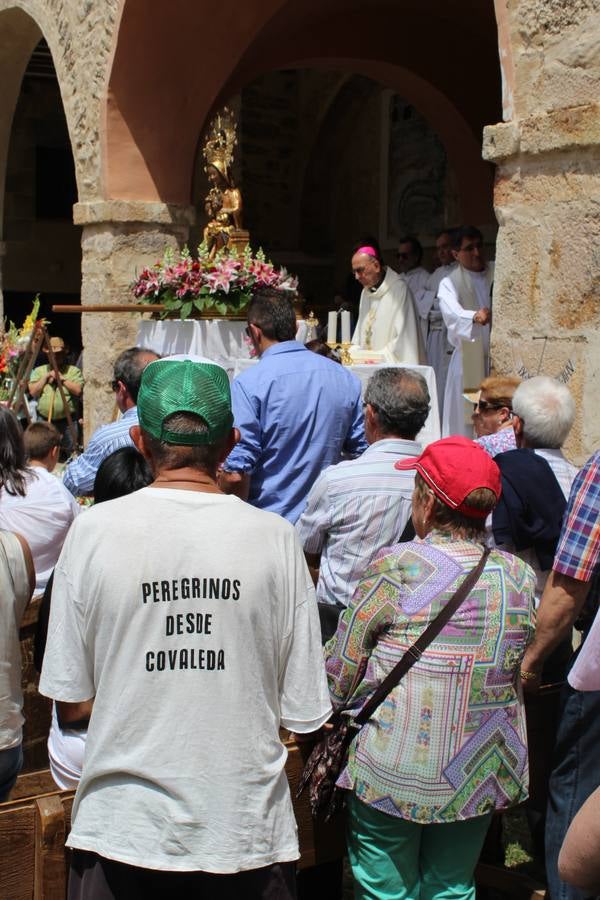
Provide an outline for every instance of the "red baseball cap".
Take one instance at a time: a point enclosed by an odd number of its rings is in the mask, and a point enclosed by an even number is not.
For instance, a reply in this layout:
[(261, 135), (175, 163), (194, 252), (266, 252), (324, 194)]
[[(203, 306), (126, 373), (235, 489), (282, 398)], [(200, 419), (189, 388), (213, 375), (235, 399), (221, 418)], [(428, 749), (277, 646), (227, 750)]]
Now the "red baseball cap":
[(395, 468), (399, 470), (415, 469), (443, 503), (469, 517), (478, 518), (485, 518), (489, 513), (468, 507), (464, 499), (473, 491), (480, 488), (486, 488), (492, 491), (498, 500), (501, 494), (501, 477), (499, 467), (483, 448), (473, 441), (463, 436), (451, 436), (430, 444), (419, 457), (395, 462)]

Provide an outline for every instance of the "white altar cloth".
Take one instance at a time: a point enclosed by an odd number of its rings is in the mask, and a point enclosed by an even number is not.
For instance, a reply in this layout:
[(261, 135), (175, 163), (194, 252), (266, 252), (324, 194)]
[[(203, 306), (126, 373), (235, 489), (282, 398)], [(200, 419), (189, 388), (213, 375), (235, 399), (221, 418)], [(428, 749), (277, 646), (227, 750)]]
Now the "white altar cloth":
[[(140, 322), (137, 337), (137, 345), (152, 350), (162, 356), (167, 356), (185, 353), (208, 358), (229, 369), (233, 359), (249, 359), (249, 348), (244, 339), (245, 335), (246, 322), (221, 319), (179, 320), (172, 319), (156, 320), (147, 319)], [(296, 339), (304, 343), (307, 338), (308, 326), (303, 320), (298, 322)]]
[[(418, 434), (417, 439), (424, 449), (428, 444), (441, 438), (441, 431), (436, 379), (434, 369), (430, 366), (400, 363), (396, 364), (390, 363), (378, 363), (376, 364), (356, 364), (348, 367), (361, 381), (363, 394), (369, 379), (376, 370), (389, 367), (401, 367), (408, 368), (419, 373), (425, 378), (430, 396), (430, 412), (423, 428)], [(234, 378), (242, 371), (252, 365), (256, 364), (257, 360), (248, 358), (233, 360), (233, 369), (228, 368), (230, 379)]]
[(160, 320), (147, 319), (140, 322), (137, 338), (137, 345), (152, 350), (162, 356), (188, 353), (197, 356), (204, 356), (226, 367), (231, 359), (240, 358), (249, 358), (248, 346), (244, 341), (246, 322), (221, 319), (186, 320), (182, 321), (170, 319)]

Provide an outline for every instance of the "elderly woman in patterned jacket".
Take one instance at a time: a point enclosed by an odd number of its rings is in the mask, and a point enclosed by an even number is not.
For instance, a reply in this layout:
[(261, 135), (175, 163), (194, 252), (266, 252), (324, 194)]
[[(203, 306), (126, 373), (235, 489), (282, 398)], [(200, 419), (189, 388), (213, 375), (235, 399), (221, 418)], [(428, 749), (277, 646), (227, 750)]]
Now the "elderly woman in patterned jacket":
[[(450, 620), (355, 738), (337, 786), (347, 789), (349, 855), (355, 881), (355, 898), (452, 898), (470, 900), (475, 897), (473, 873), (493, 812), (521, 802), (528, 796), (528, 766), (525, 719), (520, 679), (520, 663), (532, 631), (534, 576), (532, 570), (518, 558), (493, 549), (474, 588)], [(396, 463), (396, 467), (416, 469), (412, 516), (417, 536), (414, 541), (381, 549), (369, 567), (325, 652), (333, 707), (359, 707), (447, 603), (465, 577), (481, 560), (485, 538), (484, 522), (501, 493), (499, 468), (487, 453), (465, 437), (451, 437), (431, 444), (419, 458)]]

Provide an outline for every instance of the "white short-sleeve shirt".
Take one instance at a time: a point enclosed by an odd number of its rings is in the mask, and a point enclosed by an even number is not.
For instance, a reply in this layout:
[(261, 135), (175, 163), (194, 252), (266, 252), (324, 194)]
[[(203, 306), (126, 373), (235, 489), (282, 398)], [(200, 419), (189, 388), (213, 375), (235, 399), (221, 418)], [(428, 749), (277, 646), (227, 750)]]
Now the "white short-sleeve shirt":
[(99, 505), (79, 518), (70, 532), (56, 569), (48, 636), (40, 692), (57, 700), (76, 702), (95, 697), (69, 845), (137, 866), (160, 869), (230, 873), (295, 859), (298, 855), (297, 834), (285, 772), (286, 751), (279, 738), (279, 725), (304, 733), (318, 728), (330, 715), (314, 589), (293, 527), (278, 516), (254, 508), (231, 496), (147, 487), (131, 495)]

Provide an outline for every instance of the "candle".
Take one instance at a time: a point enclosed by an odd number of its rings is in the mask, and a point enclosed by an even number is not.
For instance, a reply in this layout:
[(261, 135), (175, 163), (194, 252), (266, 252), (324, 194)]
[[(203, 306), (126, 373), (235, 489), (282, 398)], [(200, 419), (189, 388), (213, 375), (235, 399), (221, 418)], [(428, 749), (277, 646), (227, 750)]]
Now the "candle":
[(350, 343), (351, 339), (350, 330), (350, 313), (347, 309), (342, 311), (341, 332), (341, 339), (342, 343)]
[(337, 333), (337, 315), (336, 311), (330, 311), (328, 314), (328, 322), (327, 339), (327, 343), (336, 343)]

